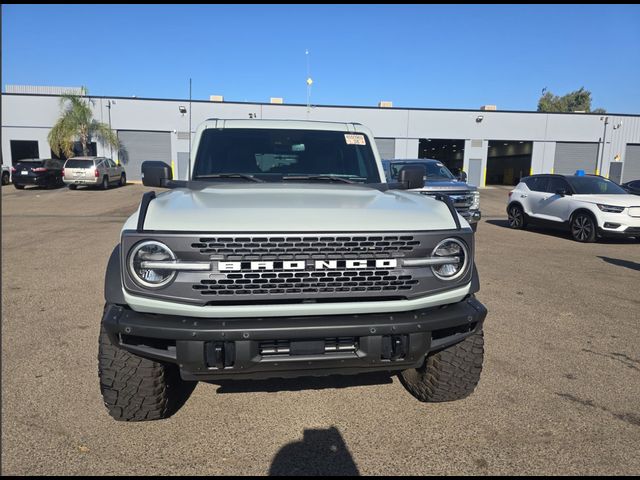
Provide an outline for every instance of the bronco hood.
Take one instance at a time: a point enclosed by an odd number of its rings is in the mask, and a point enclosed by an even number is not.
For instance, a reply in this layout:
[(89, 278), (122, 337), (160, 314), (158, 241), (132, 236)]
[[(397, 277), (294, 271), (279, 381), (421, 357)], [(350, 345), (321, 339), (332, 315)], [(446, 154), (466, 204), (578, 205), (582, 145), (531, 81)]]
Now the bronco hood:
[[(144, 223), (145, 230), (207, 232), (338, 232), (415, 231), (455, 229), (455, 223), (446, 205), (442, 202), (416, 193), (394, 190), (384, 192), (371, 188), (356, 185), (272, 183), (260, 184), (219, 183), (200, 190), (178, 188), (161, 194), (150, 203)], [(135, 228), (137, 213), (129, 219), (124, 228)], [(465, 221), (460, 217), (461, 224), (466, 225)]]

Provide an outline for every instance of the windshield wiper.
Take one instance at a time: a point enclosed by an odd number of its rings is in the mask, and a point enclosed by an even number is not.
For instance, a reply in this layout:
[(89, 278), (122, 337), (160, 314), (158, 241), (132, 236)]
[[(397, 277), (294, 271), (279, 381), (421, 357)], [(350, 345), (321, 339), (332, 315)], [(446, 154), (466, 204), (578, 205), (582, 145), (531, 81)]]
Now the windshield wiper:
[(256, 177), (252, 175), (239, 173), (220, 173), (218, 174), (197, 175), (194, 180), (202, 179), (207, 178), (240, 178), (251, 181), (259, 183), (265, 183), (265, 181)]
[(347, 178), (335, 175), (294, 175), (282, 177), (282, 180), (318, 180), (337, 181), (352, 184), (359, 183), (366, 180), (366, 178), (358, 177), (353, 177)]

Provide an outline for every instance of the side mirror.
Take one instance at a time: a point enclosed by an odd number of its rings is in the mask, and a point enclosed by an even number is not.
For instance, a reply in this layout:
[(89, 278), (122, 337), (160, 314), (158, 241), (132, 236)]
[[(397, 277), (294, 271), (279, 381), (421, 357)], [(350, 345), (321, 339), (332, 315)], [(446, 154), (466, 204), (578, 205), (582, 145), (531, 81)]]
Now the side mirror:
[(143, 185), (154, 187), (166, 187), (166, 182), (172, 180), (172, 171), (170, 166), (163, 162), (159, 161), (143, 161), (141, 168)]
[(399, 173), (398, 178), (399, 182), (407, 184), (407, 189), (416, 189), (424, 187), (424, 181), (425, 171), (424, 167), (417, 165), (407, 165), (402, 168)]
[(457, 177), (459, 181), (464, 182), (466, 183), (468, 177), (466, 172), (462, 171), (460, 171)]
[(571, 194), (565, 189), (558, 189), (555, 193), (560, 196), (563, 197)]

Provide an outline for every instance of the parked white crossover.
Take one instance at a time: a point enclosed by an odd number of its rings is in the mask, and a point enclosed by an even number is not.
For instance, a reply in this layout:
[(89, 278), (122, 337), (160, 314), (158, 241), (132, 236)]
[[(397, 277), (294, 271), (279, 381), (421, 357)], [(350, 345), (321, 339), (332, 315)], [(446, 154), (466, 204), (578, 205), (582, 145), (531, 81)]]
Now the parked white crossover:
[(542, 174), (524, 178), (509, 194), (509, 202), (507, 208), (509, 227), (520, 230), (530, 224), (560, 227), (570, 231), (574, 239), (580, 242), (592, 242), (602, 236), (611, 236), (634, 237), (640, 240), (640, 197), (629, 194), (618, 185), (603, 177), (591, 175), (558, 175)]

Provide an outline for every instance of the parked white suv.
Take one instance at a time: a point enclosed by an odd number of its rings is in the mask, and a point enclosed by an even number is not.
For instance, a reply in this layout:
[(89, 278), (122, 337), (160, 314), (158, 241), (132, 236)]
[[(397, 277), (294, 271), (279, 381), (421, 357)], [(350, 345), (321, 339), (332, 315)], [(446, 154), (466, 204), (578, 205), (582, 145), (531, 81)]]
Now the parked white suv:
[(530, 224), (537, 224), (568, 229), (574, 239), (580, 242), (593, 242), (600, 236), (611, 236), (634, 237), (640, 240), (640, 197), (629, 194), (619, 186), (603, 177), (591, 175), (560, 175), (542, 174), (524, 178), (509, 194), (509, 202), (507, 208), (509, 227), (520, 230)]

